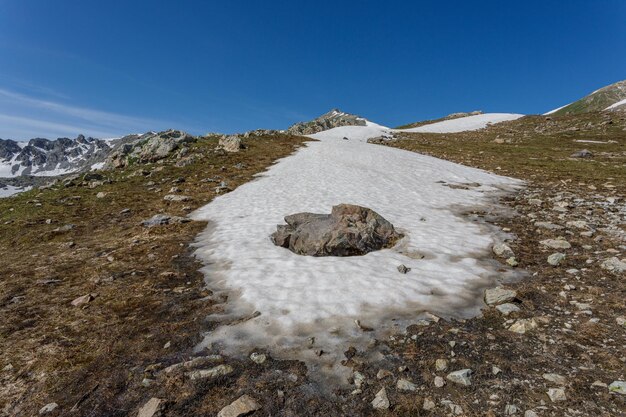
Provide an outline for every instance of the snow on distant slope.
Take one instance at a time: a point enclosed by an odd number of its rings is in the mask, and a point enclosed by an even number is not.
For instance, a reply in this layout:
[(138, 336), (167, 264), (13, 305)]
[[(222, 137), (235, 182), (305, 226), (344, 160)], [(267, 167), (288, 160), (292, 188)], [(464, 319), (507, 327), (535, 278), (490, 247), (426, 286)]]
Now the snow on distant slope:
[(10, 185), (3, 185), (5, 186), (0, 185), (0, 198), (4, 198), (17, 194), (21, 192), (27, 191), (32, 187), (17, 187)]
[(550, 115), (555, 113), (564, 108), (568, 106), (573, 103), (569, 103), (565, 105), (560, 107), (547, 112), (542, 115)]
[(604, 110), (611, 110), (623, 105), (626, 105), (626, 99), (624, 99), (620, 101), (615, 103), (610, 106), (609, 106)]
[(465, 117), (443, 121), (409, 129), (398, 130), (404, 132), (438, 133), (453, 133), (465, 131), (471, 131), (481, 129), (487, 127), (488, 125), (506, 121), (515, 120), (524, 116), (521, 114), (499, 113), (488, 113), (478, 115)]
[[(275, 357), (295, 357), (308, 361), (336, 361), (347, 346), (369, 336), (354, 325), (354, 320), (376, 329), (376, 333), (402, 322), (387, 320), (391, 317), (419, 318), (419, 312), (428, 311), (436, 314), (465, 316), (478, 313), (481, 305), (481, 288), (498, 275), (496, 267), (480, 257), (488, 254), (494, 240), (488, 228), (459, 216), (458, 211), (463, 208), (494, 205), (489, 193), (502, 188), (519, 186), (518, 181), (420, 154), (366, 143), (367, 138), (383, 134), (390, 130), (373, 122), (365, 126), (338, 127), (310, 136), (318, 140), (281, 160), (260, 176), (192, 213), (193, 219), (209, 221), (209, 227), (198, 237), (196, 254), (204, 263), (207, 282), (219, 301), (225, 292), (229, 296), (224, 308), (226, 317), (254, 317), (234, 325), (221, 326), (210, 332), (201, 346), (215, 345), (233, 353), (247, 354), (251, 346), (270, 349)], [(311, 257), (297, 255), (272, 243), (269, 237), (286, 215), (301, 212), (329, 213), (332, 207), (341, 203), (357, 204), (371, 208), (393, 223), (405, 236), (395, 247), (355, 257)], [(444, 183), (481, 183), (480, 187), (465, 189), (447, 187)], [(400, 263), (413, 269), (407, 274), (398, 273)], [(326, 353), (318, 359), (313, 349), (323, 349)], [(316, 345), (306, 349), (312, 336)]]

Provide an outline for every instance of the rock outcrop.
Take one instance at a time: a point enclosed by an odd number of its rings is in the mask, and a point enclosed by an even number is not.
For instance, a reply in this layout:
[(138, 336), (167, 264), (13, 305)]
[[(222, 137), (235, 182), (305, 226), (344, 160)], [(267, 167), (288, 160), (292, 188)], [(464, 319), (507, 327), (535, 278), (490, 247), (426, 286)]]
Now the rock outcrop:
[(187, 146), (196, 140), (194, 137), (184, 132), (176, 130), (170, 130), (158, 133), (148, 133), (140, 136), (133, 135), (122, 138), (108, 157), (104, 165), (104, 169), (109, 169), (125, 167), (133, 163), (149, 163), (158, 161), (167, 157), (174, 151)]
[(296, 254), (312, 256), (352, 256), (361, 255), (384, 248), (392, 246), (403, 236), (397, 232), (392, 224), (371, 209), (355, 205), (342, 204), (333, 207), (331, 214), (298, 213), (284, 217), (287, 225), (279, 225), (276, 232), (270, 236), (273, 242), (278, 246), (287, 248)]
[(287, 129), (287, 133), (295, 135), (309, 135), (341, 126), (365, 126), (367, 120), (358, 116), (342, 112), (338, 109), (334, 109), (329, 112), (311, 121), (296, 123)]

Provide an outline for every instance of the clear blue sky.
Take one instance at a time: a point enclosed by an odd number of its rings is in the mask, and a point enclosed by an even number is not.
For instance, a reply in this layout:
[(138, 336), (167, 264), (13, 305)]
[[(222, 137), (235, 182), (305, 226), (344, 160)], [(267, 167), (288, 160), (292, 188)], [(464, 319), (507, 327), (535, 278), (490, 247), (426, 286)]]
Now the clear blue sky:
[(255, 128), (284, 128), (294, 122), (309, 119), (336, 107), (389, 126), (475, 109), (493, 112), (540, 113), (568, 103), (604, 85), (626, 78), (626, 0), (501, 1), (291, 1), (39, 0), (0, 0), (0, 138), (22, 139), (34, 136), (74, 136), (81, 132), (102, 137), (172, 127), (196, 133), (242, 131)]

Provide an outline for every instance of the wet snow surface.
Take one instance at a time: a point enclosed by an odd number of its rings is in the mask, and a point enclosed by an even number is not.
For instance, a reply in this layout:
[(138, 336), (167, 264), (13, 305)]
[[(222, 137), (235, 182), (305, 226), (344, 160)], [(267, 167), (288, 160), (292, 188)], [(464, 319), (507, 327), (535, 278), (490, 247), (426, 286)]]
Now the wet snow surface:
[[(197, 255), (205, 264), (204, 271), (209, 287), (216, 291), (215, 298), (228, 294), (223, 320), (261, 312), (259, 316), (235, 325), (222, 326), (209, 333), (202, 346), (215, 344), (226, 351), (248, 353), (254, 348), (268, 348), (274, 356), (314, 360), (313, 348), (332, 353), (322, 357), (332, 361), (333, 353), (364, 338), (365, 333), (355, 325), (354, 320), (379, 331), (393, 326), (392, 317), (407, 317), (414, 322), (424, 310), (446, 316), (468, 316), (477, 313), (481, 305), (480, 288), (494, 281), (495, 267), (481, 258), (490, 250), (493, 239), (488, 227), (459, 216), (459, 209), (493, 204), (494, 192), (521, 186), (518, 181), (419, 154), (364, 142), (367, 138), (381, 135), (387, 128), (371, 123), (366, 126), (341, 127), (313, 135), (318, 140), (280, 161), (257, 179), (221, 196), (192, 214), (193, 218), (211, 222), (197, 240)], [(393, 223), (406, 236), (395, 247), (356, 257), (305, 257), (273, 245), (269, 237), (286, 215), (299, 212), (329, 213), (332, 206), (341, 203), (356, 204), (371, 208)], [(481, 183), (463, 190), (445, 186), (442, 181), (449, 184)], [(406, 274), (398, 273), (400, 263), (412, 269)], [(309, 337), (316, 338), (312, 346)]]

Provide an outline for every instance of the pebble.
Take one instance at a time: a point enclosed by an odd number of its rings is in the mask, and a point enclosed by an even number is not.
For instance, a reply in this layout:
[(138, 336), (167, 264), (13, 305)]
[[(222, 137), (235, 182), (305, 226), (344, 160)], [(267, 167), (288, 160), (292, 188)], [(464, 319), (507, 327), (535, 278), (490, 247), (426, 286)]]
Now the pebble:
[(42, 407), (39, 411), (39, 414), (42, 415), (46, 414), (51, 413), (58, 408), (58, 404), (54, 402), (51, 402)]
[(519, 319), (514, 322), (508, 329), (509, 331), (514, 332), (519, 334), (523, 334), (538, 327), (535, 319)]
[(507, 316), (512, 313), (520, 311), (520, 309), (517, 305), (510, 303), (507, 303), (496, 306), (497, 310), (504, 315)]
[(539, 242), (543, 245), (553, 249), (567, 249), (571, 248), (571, 247), (570, 243), (563, 239), (546, 239)]
[(517, 295), (516, 291), (505, 289), (501, 287), (494, 288), (485, 290), (484, 295), (484, 300), (487, 305), (495, 305), (509, 302), (514, 300)]
[(401, 378), (397, 382), (396, 386), (398, 390), (405, 391), (415, 391), (417, 390), (417, 386), (409, 380)]
[(427, 411), (433, 410), (436, 406), (436, 405), (433, 400), (429, 398), (425, 398), (423, 404), (422, 408)]
[(509, 258), (514, 256), (514, 252), (512, 250), (507, 244), (503, 243), (499, 243), (494, 245), (492, 249), (494, 254), (499, 257), (504, 258)]
[(562, 261), (566, 258), (566, 255), (562, 253), (557, 252), (552, 254), (548, 256), (547, 261), (550, 265), (555, 266), (556, 266), (560, 265)]
[(440, 376), (436, 376), (434, 379), (434, 383), (435, 387), (440, 388), (444, 386), (445, 384), (445, 380), (441, 377)]
[(551, 401), (554, 402), (564, 401), (567, 400), (566, 393), (565, 395), (565, 390), (562, 388), (552, 388), (548, 390), (547, 394)]
[(435, 367), (437, 371), (446, 371), (448, 367), (448, 361), (445, 359), (437, 359), (435, 363)]
[(266, 355), (261, 353), (254, 352), (250, 355), (250, 359), (254, 362), (258, 364), (262, 364), (266, 361), (267, 357)]
[(407, 273), (412, 269), (407, 267), (406, 266), (402, 264), (397, 267), (397, 268), (400, 273), (405, 274)]
[(626, 381), (614, 381), (608, 386), (609, 392), (614, 393), (625, 395), (626, 395)]
[(160, 414), (161, 409), (164, 404), (164, 400), (154, 397), (153, 397), (139, 409), (137, 417), (155, 417)]

